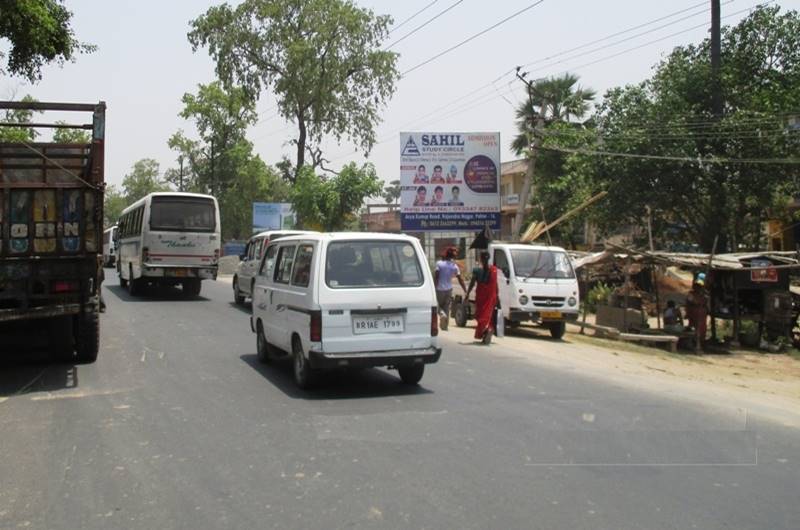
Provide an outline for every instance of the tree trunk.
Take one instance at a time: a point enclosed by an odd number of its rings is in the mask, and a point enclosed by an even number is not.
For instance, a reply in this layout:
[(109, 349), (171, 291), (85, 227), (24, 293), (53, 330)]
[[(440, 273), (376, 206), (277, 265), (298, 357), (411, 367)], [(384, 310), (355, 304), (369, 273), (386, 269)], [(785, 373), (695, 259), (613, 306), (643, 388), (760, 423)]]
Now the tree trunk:
[(297, 155), (294, 177), (292, 184), (296, 182), (299, 173), (305, 162), (305, 153), (307, 137), (307, 131), (303, 113), (298, 113), (297, 117), (298, 121), (298, 126)]

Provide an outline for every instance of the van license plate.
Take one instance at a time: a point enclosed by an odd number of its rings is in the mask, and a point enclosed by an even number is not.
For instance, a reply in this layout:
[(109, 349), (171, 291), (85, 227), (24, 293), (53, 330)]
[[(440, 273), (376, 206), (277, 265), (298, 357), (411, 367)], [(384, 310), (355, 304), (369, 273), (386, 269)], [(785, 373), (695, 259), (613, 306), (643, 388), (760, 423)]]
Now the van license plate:
[(184, 277), (188, 276), (188, 271), (185, 269), (173, 269), (172, 272), (172, 276), (179, 277)]
[(400, 333), (404, 331), (404, 323), (401, 315), (383, 315), (379, 316), (353, 316), (353, 330), (354, 334), (387, 333)]
[(563, 318), (561, 312), (556, 311), (552, 312), (546, 311), (544, 311), (540, 313), (542, 319), (559, 319)]

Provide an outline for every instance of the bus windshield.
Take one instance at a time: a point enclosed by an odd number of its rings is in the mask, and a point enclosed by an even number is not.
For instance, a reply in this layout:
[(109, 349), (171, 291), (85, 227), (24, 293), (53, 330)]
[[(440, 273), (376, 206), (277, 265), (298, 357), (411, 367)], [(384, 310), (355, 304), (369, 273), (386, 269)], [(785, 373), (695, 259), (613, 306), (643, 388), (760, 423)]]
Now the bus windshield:
[(214, 202), (210, 199), (195, 197), (165, 197), (153, 197), (150, 212), (150, 229), (168, 231), (190, 231), (210, 232), (216, 230), (216, 214)]
[(573, 269), (566, 253), (547, 250), (540, 250), (533, 249), (529, 250), (512, 250), (511, 255), (516, 276), (528, 278), (551, 278), (570, 279), (575, 277)]

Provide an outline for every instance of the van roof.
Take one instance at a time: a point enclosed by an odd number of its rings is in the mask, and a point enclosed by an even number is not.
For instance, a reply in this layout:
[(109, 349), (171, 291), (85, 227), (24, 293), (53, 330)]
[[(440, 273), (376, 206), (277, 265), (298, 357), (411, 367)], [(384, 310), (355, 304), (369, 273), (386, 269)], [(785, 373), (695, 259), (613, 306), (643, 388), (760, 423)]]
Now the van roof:
[(270, 230), (259, 232), (254, 234), (249, 238), (252, 239), (258, 237), (270, 236), (274, 234), (288, 234), (288, 236), (298, 235), (313, 234), (318, 232), (313, 231), (295, 230), (285, 229), (287, 230)]
[(490, 245), (496, 247), (500, 246), (514, 250), (536, 250), (545, 251), (566, 252), (564, 248), (560, 247), (543, 245), (537, 245), (521, 243), (508, 243), (500, 241), (496, 241), (494, 242), (490, 242)]
[(335, 241), (348, 240), (373, 240), (377, 239), (381, 240), (400, 241), (418, 241), (417, 238), (403, 234), (397, 234), (373, 232), (337, 232), (329, 233), (309, 232), (311, 233), (281, 238), (280, 242), (294, 240), (307, 239)]

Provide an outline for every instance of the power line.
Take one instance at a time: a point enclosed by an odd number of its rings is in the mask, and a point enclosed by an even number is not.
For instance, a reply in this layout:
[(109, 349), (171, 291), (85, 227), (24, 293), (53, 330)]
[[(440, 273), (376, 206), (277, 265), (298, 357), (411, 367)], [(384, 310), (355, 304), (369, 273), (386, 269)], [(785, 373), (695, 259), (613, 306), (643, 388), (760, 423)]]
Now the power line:
[(538, 0), (532, 4), (518, 11), (487, 28), (448, 48), (424, 61), (407, 70), (400, 75), (404, 77), (408, 74), (418, 69), (466, 44), (516, 17), (537, 6), (544, 2), (544, 0)]
[(768, 164), (791, 165), (800, 164), (800, 158), (783, 158), (761, 159), (750, 158), (742, 159), (725, 158), (691, 157), (687, 157), (663, 155), (655, 155), (615, 152), (596, 150), (579, 149), (556, 147), (548, 147), (542, 146), (541, 149), (571, 154), (580, 154), (594, 156), (616, 157), (642, 159), (684, 162), (702, 164)]
[[(678, 15), (696, 8), (700, 5), (705, 5), (705, 1), (680, 10), (614, 33), (605, 37), (591, 41), (581, 45), (526, 64), (529, 65), (533, 64), (569, 53), (615, 37), (647, 26)], [(431, 116), (457, 104), (487, 88), (491, 89), (489, 93), (482, 95), (472, 101), (476, 102), (496, 92), (494, 87), (495, 83), (515, 72), (515, 68), (511, 68), (490, 82), (483, 85), (429, 112), (424, 116), (414, 120), (409, 123), (415, 123), (423, 119), (430, 119)], [(590, 50), (585, 53), (587, 55), (594, 51)], [(513, 91), (506, 91), (505, 94), (513, 93)], [(698, 13), (692, 16), (695, 16), (703, 13)], [(397, 130), (402, 130), (404, 126)], [(672, 23), (680, 22), (680, 20)]]
[(407, 18), (402, 22), (394, 26), (387, 34), (390, 35), (397, 30), (420, 14), (427, 10), (440, 0), (434, 0), (428, 4)]
[(465, 0), (458, 0), (434, 16), (393, 42), (384, 49), (384, 51), (388, 50), (425, 27), (457, 6)]

